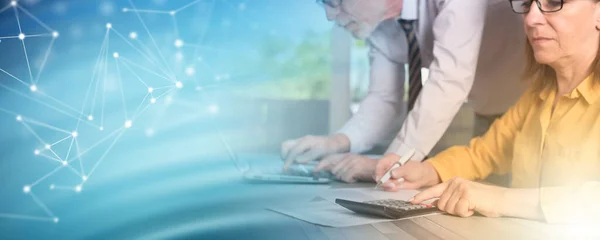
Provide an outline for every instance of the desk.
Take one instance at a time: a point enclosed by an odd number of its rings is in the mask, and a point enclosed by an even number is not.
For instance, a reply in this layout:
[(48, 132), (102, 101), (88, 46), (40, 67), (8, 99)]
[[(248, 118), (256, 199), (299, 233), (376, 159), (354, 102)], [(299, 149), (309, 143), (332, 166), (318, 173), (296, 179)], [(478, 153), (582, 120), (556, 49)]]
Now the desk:
[[(342, 228), (322, 227), (298, 220), (298, 224), (303, 230), (309, 239), (365, 239), (369, 240), (390, 239), (447, 239), (451, 240), (470, 239), (497, 239), (501, 240), (510, 239), (600, 239), (600, 232), (597, 226), (554, 225), (536, 221), (512, 218), (489, 218), (481, 216), (474, 216), (465, 218), (447, 215), (435, 215), (397, 221)], [(352, 184), (347, 185), (341, 184), (334, 184), (333, 188), (351, 188), (357, 186)]]

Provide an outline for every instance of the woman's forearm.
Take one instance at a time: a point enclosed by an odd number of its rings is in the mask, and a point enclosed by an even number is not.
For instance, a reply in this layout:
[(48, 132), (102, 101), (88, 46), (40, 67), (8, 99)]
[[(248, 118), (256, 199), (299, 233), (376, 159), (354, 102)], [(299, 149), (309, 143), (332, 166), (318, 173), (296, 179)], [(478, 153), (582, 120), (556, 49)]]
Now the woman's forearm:
[(504, 198), (500, 204), (501, 206), (501, 216), (522, 218), (536, 220), (544, 220), (544, 216), (540, 204), (540, 200), (539, 189), (529, 188), (531, 189), (513, 189), (507, 188), (504, 194)]

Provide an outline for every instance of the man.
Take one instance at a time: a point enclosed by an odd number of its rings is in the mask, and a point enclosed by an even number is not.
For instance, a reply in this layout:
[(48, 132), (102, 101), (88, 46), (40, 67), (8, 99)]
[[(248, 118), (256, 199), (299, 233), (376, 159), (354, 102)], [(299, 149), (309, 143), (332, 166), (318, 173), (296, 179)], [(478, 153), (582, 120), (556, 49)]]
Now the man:
[[(522, 19), (512, 14), (509, 4), (504, 0), (323, 0), (328, 19), (352, 32), (355, 37), (366, 38), (370, 48), (370, 80), (369, 93), (362, 103), (358, 112), (333, 136), (309, 136), (284, 142), (282, 146), (282, 158), (286, 161), (285, 168), (294, 162), (302, 163), (321, 159), (317, 169), (329, 170), (341, 180), (348, 182), (360, 180), (371, 181), (377, 161), (358, 154), (369, 150), (384, 137), (404, 109), (404, 96), (405, 62), (409, 65), (409, 112), (400, 131), (389, 147), (385, 158), (397, 159), (415, 149), (411, 160), (420, 161), (424, 159), (444, 133), (466, 99), (476, 112), (474, 135), (482, 135), (493, 121), (513, 105), (526, 87), (520, 80), (520, 74), (523, 68), (524, 37), (522, 27)], [(420, 80), (420, 67), (428, 67), (430, 74), (421, 91)]]

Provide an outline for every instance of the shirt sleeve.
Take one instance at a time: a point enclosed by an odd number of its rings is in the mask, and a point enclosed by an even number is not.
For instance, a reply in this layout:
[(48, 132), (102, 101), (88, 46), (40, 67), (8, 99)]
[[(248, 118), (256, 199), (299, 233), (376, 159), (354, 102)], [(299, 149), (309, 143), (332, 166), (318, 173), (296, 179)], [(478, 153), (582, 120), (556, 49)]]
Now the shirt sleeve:
[(550, 223), (579, 223), (588, 224), (591, 222), (600, 223), (600, 207), (597, 203), (597, 201), (600, 197), (600, 182), (587, 182), (578, 186), (552, 187), (542, 187), (540, 190), (540, 205), (546, 221)]
[(452, 0), (446, 2), (433, 23), (433, 31), (434, 39), (433, 54), (434, 58), (429, 68), (429, 78), (425, 83), (413, 110), (408, 115), (400, 131), (386, 152), (393, 152), (399, 155), (403, 155), (411, 149), (416, 150), (412, 160), (422, 160), (431, 150), (439, 140), (450, 124), (458, 111), (467, 98), (473, 84), (477, 65), (488, 1), (474, 0)]
[(386, 137), (403, 108), (403, 104), (405, 72), (404, 64), (391, 61), (375, 47), (370, 44), (369, 56), (370, 62), (370, 79), (368, 93), (364, 100), (361, 103), (358, 111), (338, 132), (346, 135), (350, 139), (351, 147), (350, 152), (359, 153), (370, 150), (380, 141)]
[(526, 117), (528, 110), (534, 103), (534, 96), (533, 91), (529, 91), (521, 97), (521, 99), (500, 118), (493, 123), (488, 131), (483, 136), (472, 139), (469, 146), (454, 146), (440, 153), (429, 161), (433, 165), (441, 179), (444, 182), (455, 176), (471, 180), (485, 179), (491, 173), (505, 174), (510, 170), (512, 160), (514, 141), (516, 134), (522, 127)]

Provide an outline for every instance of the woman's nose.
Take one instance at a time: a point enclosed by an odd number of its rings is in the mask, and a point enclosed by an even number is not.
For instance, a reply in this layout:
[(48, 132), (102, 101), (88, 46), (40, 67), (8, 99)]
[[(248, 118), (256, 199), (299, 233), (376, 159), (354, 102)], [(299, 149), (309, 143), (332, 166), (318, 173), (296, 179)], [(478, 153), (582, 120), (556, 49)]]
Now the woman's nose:
[(541, 11), (536, 4), (537, 4), (537, 1), (533, 1), (531, 4), (530, 10), (529, 12), (525, 14), (524, 21), (524, 25), (525, 23), (526, 27), (531, 27), (543, 23), (545, 19), (544, 15)]

